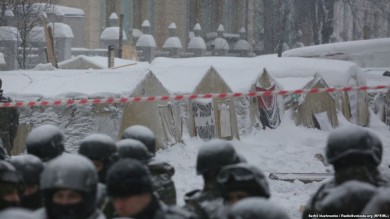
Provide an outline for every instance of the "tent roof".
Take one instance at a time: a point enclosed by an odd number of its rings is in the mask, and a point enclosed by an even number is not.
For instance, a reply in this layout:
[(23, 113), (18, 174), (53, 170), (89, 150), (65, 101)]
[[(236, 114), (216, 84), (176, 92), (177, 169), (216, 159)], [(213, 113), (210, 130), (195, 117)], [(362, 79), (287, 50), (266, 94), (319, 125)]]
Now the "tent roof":
[(127, 68), (98, 70), (66, 70), (44, 71), (22, 71), (0, 72), (0, 77), (3, 81), (4, 92), (8, 95), (13, 96), (15, 100), (25, 100), (41, 98), (58, 98), (65, 97), (72, 98), (89, 97), (87, 98), (129, 95), (133, 92), (139, 83), (150, 74), (149, 63), (138, 63), (138, 64)]
[(205, 65), (201, 65), (186, 63), (174, 62), (174, 59), (160, 57), (155, 59), (151, 64), (151, 68), (153, 72), (166, 88), (172, 93), (192, 93), (196, 88), (203, 78), (209, 73), (211, 66)]
[[(103, 69), (108, 68), (108, 62), (107, 57), (97, 56), (90, 56), (80, 55), (58, 63), (59, 68), (64, 69), (70, 69), (69, 67), (73, 65), (78, 65), (84, 62), (87, 66), (89, 64), (93, 66), (96, 66), (96, 69)], [(131, 60), (121, 59), (116, 57), (114, 63), (115, 67), (116, 67), (133, 64), (135, 64), (138, 62)]]
[[(264, 68), (267, 70), (270, 75), (278, 81), (282, 78), (296, 78), (298, 79), (290, 79), (297, 82), (302, 78), (313, 78), (318, 72), (330, 86), (346, 86), (351, 77), (357, 74), (360, 84), (365, 84), (361, 69), (355, 63), (343, 61), (316, 59), (293, 57), (279, 58), (274, 55), (266, 55), (252, 58), (222, 57), (205, 57), (177, 59), (169, 58), (157, 58), (152, 62), (152, 66), (157, 75), (162, 75), (171, 81), (171, 85), (166, 85), (169, 89), (188, 90), (188, 87), (194, 87), (193, 83), (198, 83), (201, 78), (199, 72), (206, 72), (212, 65), (226, 82), (233, 92), (238, 92), (247, 91), (257, 80), (262, 73)], [(187, 84), (178, 83), (173, 80), (177, 77), (182, 77), (187, 78), (189, 77), (193, 80), (188, 80)], [(295, 87), (287, 84), (282, 88), (284, 89)], [(310, 80), (306, 79), (306, 83), (299, 83), (303, 85), (297, 88), (301, 88)], [(162, 77), (160, 80), (165, 81)]]

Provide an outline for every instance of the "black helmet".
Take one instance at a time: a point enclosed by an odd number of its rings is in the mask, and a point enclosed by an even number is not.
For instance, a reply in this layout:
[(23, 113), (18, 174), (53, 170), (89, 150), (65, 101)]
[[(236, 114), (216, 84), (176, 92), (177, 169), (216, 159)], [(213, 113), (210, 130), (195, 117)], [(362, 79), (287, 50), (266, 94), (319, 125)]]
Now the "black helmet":
[(268, 183), (264, 174), (261, 170), (249, 164), (245, 163), (240, 163), (238, 164), (230, 165), (223, 168), (219, 173), (217, 179), (218, 183), (220, 184), (223, 191), (224, 195), (231, 191), (245, 191), (251, 196), (259, 196), (267, 198), (271, 197), (270, 196), (270, 191)]
[(43, 162), (37, 157), (33, 155), (27, 154), (22, 154), (24, 155), (13, 156), (10, 161), (15, 168), (22, 174), (24, 181), (25, 184), (30, 185), (35, 184), (39, 184), (40, 180), (40, 176), (44, 168)]
[(117, 161), (117, 149), (114, 140), (110, 136), (103, 134), (91, 134), (82, 140), (79, 149), (78, 153), (87, 157), (91, 160), (96, 160), (100, 161), (104, 164), (102, 168), (98, 173), (100, 182), (105, 183), (106, 173), (108, 169), (111, 164)]
[(377, 192), (377, 188), (370, 184), (354, 180), (352, 180), (344, 183), (327, 191), (327, 195), (321, 200), (315, 206), (321, 214), (357, 214), (361, 213), (364, 208), (370, 200)]
[(16, 190), (17, 192), (21, 192), (21, 184), (23, 183), (23, 179), (20, 173), (16, 170), (14, 166), (6, 161), (0, 160), (0, 211), (7, 208), (16, 206), (20, 203), (17, 201), (8, 201), (3, 199), (2, 197), (7, 194)]
[(101, 161), (106, 164), (112, 161), (112, 155), (116, 154), (117, 149), (115, 143), (115, 142), (110, 136), (103, 134), (92, 134), (82, 139), (80, 145), (79, 150), (78, 152), (92, 160), (97, 160)]
[(57, 127), (53, 125), (47, 125), (43, 125), (33, 129), (32, 130), (27, 137), (26, 142), (27, 148), (27, 152), (36, 156), (40, 158), (44, 162), (49, 160), (63, 153), (65, 149), (64, 142), (64, 135), (62, 131)]
[[(7, 183), (18, 184), (23, 183), (23, 178), (21, 174), (16, 169), (12, 164), (6, 161), (0, 160), (0, 183)], [(1, 191), (1, 187), (0, 189)]]
[(212, 140), (212, 141), (205, 143), (199, 150), (197, 157), (196, 169), (198, 175), (202, 175), (207, 172), (218, 171), (223, 167), (232, 164), (238, 163), (240, 159), (239, 158), (235, 150), (232, 145), (228, 141), (220, 140)]
[(351, 126), (347, 127), (337, 129), (331, 132), (328, 138), (326, 149), (326, 155), (328, 162), (335, 166), (339, 166), (338, 163), (355, 163), (368, 162), (377, 167), (381, 163), (383, 147), (381, 141), (378, 136), (371, 132), (363, 128)]
[(279, 207), (266, 199), (262, 198), (246, 198), (233, 205), (229, 210), (228, 214), (228, 218), (233, 219), (252, 219), (256, 218), (267, 219), (289, 219), (289, 216)]
[[(68, 154), (64, 153), (47, 163), (41, 177), (41, 189), (43, 192), (46, 212), (49, 218), (57, 218), (59, 215), (64, 216), (73, 217), (77, 216), (86, 218), (96, 210), (96, 195), (98, 180), (97, 172), (92, 162), (83, 156), (75, 154)], [(76, 205), (72, 204), (71, 208), (64, 207), (63, 205), (53, 202), (53, 196), (55, 192), (62, 189), (70, 189), (80, 193), (82, 196), (82, 201)]]
[(107, 174), (107, 178), (106, 183), (107, 187), (108, 195), (112, 197), (125, 197), (145, 193), (153, 193), (151, 178), (148, 170), (140, 161), (132, 159), (122, 159), (115, 163), (109, 170)]
[(0, 212), (0, 219), (35, 219), (34, 212), (23, 208), (10, 208)]
[(144, 126), (140, 125), (134, 125), (129, 127), (125, 130), (123, 134), (122, 139), (134, 139), (139, 141), (143, 143), (147, 148), (150, 154), (151, 153), (154, 157), (156, 150), (156, 145), (155, 147), (156, 141), (155, 136), (153, 132), (148, 128)]
[(118, 154), (120, 158), (129, 158), (138, 160), (142, 162), (148, 162), (152, 156), (148, 151), (145, 145), (141, 142), (137, 140), (131, 139), (123, 139), (125, 140), (121, 140), (116, 143), (118, 151)]

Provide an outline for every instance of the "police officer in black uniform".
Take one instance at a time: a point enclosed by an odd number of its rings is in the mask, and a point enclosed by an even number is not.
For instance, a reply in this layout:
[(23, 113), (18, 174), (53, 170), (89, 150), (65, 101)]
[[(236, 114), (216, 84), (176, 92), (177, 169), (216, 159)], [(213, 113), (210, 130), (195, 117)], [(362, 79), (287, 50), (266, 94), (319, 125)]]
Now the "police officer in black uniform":
[[(17, 109), (12, 107), (13, 108), (0, 108), (0, 138), (3, 142), (3, 145), (7, 151), (8, 154), (10, 155), (13, 148), (13, 143), (16, 137), (19, 124), (19, 113)], [(13, 101), (9, 98), (3, 96), (2, 84), (2, 80), (0, 78), (0, 102), (11, 102)]]
[(110, 168), (107, 175), (107, 187), (109, 196), (111, 197), (117, 214), (121, 217), (129, 217), (137, 219), (189, 219), (194, 218), (194, 215), (184, 210), (174, 206), (167, 206), (162, 202), (159, 199), (154, 193), (150, 174), (148, 170), (140, 161), (132, 159), (121, 159)]
[(42, 195), (40, 189), (40, 176), (43, 171), (44, 167), (43, 162), (37, 157), (33, 155), (29, 154), (22, 154), (24, 155), (13, 156), (10, 161), (16, 169), (18, 171), (22, 174), (24, 183), (24, 190), (21, 199), (20, 207), (26, 208), (32, 210), (36, 210), (41, 207), (43, 203), (42, 200)]
[(377, 166), (381, 163), (383, 149), (381, 141), (378, 136), (364, 128), (352, 126), (340, 128), (331, 132), (328, 138), (326, 148), (326, 156), (329, 163), (333, 165), (335, 171), (334, 178), (330, 181), (322, 185), (309, 202), (303, 213), (303, 218), (309, 218), (309, 214), (314, 215), (321, 209), (320, 204), (328, 195), (332, 189), (348, 181), (354, 180), (366, 183), (378, 187), (388, 186), (389, 184), (386, 179), (383, 178)]
[(212, 140), (212, 141), (205, 143), (199, 150), (197, 157), (196, 170), (198, 175), (202, 175), (204, 182), (204, 186), (202, 190), (196, 190), (186, 193), (184, 198), (185, 200), (185, 204), (184, 208), (197, 214), (199, 218), (220, 218), (220, 208), (222, 208), (224, 204), (220, 188), (217, 181), (218, 174), (223, 167), (240, 162), (240, 158), (233, 147), (228, 141), (220, 140)]
[(44, 199), (44, 208), (39, 209), (36, 213), (36, 218), (49, 219), (77, 218), (90, 219), (105, 219), (105, 217), (96, 206), (96, 195), (98, 180), (98, 176), (95, 168), (91, 161), (84, 157), (85, 156), (65, 153), (59, 156), (58, 156), (47, 163), (41, 177), (41, 188)]
[(156, 139), (154, 133), (148, 128), (144, 126), (138, 125), (128, 127), (123, 134), (122, 139), (131, 139), (136, 140), (140, 142), (145, 145), (150, 155), (150, 159), (146, 163), (150, 172), (152, 176), (152, 180), (155, 190), (159, 197), (165, 204), (170, 205), (174, 205), (177, 203), (176, 198), (176, 190), (175, 185), (172, 179), (175, 172), (174, 167), (165, 161), (161, 161), (155, 158), (156, 148)]

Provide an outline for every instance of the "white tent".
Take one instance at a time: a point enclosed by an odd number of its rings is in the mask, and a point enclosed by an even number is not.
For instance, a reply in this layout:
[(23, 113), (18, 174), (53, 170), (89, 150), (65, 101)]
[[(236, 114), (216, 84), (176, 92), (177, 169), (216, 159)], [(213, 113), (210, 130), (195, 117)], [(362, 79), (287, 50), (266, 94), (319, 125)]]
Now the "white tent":
[[(129, 97), (155, 95), (168, 95), (167, 91), (149, 69), (149, 63), (138, 63), (137, 65), (122, 69), (108, 70), (67, 70), (45, 71), (24, 71), (0, 72), (0, 77), (3, 81), (5, 94), (11, 96), (14, 100), (29, 101), (48, 99), (66, 99), (118, 97)], [(108, 134), (114, 138), (120, 137), (124, 129), (131, 125), (138, 124), (144, 125), (152, 129), (157, 137), (158, 147), (165, 142), (162, 124), (158, 111), (159, 102), (135, 103), (108, 105), (104, 104), (88, 106), (33, 107), (21, 109), (20, 128), (25, 130), (20, 131), (18, 138), (22, 152), (24, 146), (23, 142), (29, 130), (34, 127), (46, 123), (55, 124), (64, 130), (67, 137), (66, 145), (67, 150), (75, 152), (78, 148), (78, 142), (87, 135), (96, 132)]]
[[(235, 115), (236, 117), (235, 108), (232, 99), (224, 98), (225, 99), (201, 100), (196, 100), (176, 103), (178, 110), (182, 114), (180, 121), (184, 120), (186, 128), (190, 136), (198, 136), (205, 139), (209, 139), (212, 137), (217, 137), (226, 139), (239, 138), (238, 130)], [(153, 71), (166, 88), (173, 94), (189, 94), (224, 93), (231, 92), (230, 88), (215, 69), (211, 66), (207, 66), (187, 65), (187, 63), (180, 63), (180, 59), (156, 58), (151, 65)]]

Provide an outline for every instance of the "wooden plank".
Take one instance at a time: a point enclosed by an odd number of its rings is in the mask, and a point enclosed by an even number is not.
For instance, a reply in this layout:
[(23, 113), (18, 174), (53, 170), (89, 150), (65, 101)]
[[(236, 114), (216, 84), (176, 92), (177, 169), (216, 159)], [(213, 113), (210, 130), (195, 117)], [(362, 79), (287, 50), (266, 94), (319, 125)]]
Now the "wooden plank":
[(278, 180), (290, 182), (295, 182), (293, 181), (298, 180), (304, 183), (306, 183), (319, 182), (331, 177), (333, 177), (334, 173), (270, 173), (269, 175), (269, 179), (274, 180)]

